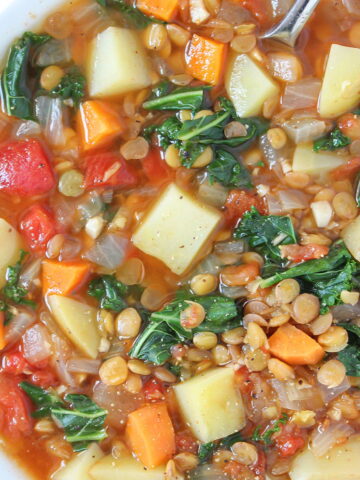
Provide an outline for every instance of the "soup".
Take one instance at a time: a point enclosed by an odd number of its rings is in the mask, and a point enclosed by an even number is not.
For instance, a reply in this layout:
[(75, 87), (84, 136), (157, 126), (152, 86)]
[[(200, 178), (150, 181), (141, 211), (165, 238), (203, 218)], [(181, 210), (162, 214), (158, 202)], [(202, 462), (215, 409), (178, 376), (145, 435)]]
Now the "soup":
[(359, 320), (360, 202), (360, 11), (356, 0), (322, 0), (294, 48), (259, 36), (282, 19), (292, 5), (291, 0), (137, 0), (73, 1), (48, 17), (38, 32), (27, 32), (13, 43), (4, 62), (1, 79), (0, 150), (0, 429), (6, 451), (23, 465), (29, 475), (40, 480), (240, 480), (344, 480), (359, 478), (360, 330)]

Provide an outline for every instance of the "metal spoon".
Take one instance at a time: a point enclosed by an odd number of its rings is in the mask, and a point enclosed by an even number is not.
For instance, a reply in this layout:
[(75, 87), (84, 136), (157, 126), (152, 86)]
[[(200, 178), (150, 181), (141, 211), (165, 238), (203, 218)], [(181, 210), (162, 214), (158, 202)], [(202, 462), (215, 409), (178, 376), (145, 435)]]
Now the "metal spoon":
[(286, 15), (279, 24), (269, 30), (259, 37), (263, 39), (271, 39), (279, 41), (288, 45), (294, 47), (297, 39), (302, 30), (317, 6), (320, 0), (295, 0), (294, 4)]

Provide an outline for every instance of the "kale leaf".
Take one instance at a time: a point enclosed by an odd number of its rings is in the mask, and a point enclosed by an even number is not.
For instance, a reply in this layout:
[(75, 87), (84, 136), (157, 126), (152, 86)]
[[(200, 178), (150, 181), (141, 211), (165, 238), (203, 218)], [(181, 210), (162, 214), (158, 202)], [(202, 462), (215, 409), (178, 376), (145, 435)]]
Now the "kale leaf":
[(219, 441), (210, 442), (205, 444), (201, 444), (198, 451), (198, 456), (200, 464), (204, 464), (208, 462), (212, 457), (216, 450), (221, 449), (219, 448), (226, 449), (230, 449), (236, 442), (240, 442), (244, 440), (243, 436), (240, 432), (236, 432), (224, 438)]
[(347, 347), (338, 353), (338, 358), (344, 365), (346, 369), (346, 374), (350, 376), (360, 377), (360, 327), (354, 324), (348, 323), (341, 323), (337, 325), (346, 329), (349, 333), (349, 342)]
[(49, 95), (55, 97), (59, 97), (64, 100), (72, 99), (75, 106), (78, 107), (81, 101), (85, 95), (85, 91), (86, 79), (76, 67), (73, 67), (61, 80), (59, 84), (53, 89), (49, 93)]
[(149, 110), (181, 110), (185, 109), (190, 110), (197, 110), (201, 108), (204, 100), (204, 91), (212, 87), (207, 86), (187, 87), (178, 88), (169, 93), (163, 94), (164, 90), (169, 88), (167, 83), (161, 82), (161, 91), (159, 86), (153, 94), (154, 96), (143, 104), (143, 108)]
[(1, 94), (3, 101), (5, 111), (8, 115), (27, 120), (34, 120), (33, 104), (32, 99), (32, 93), (28, 81), (28, 72), (31, 61), (30, 58), (34, 47), (40, 46), (52, 38), (48, 35), (39, 35), (32, 32), (25, 32), (21, 38), (14, 43), (10, 49), (6, 65), (1, 76)]
[(347, 136), (343, 135), (339, 128), (335, 128), (326, 136), (314, 141), (313, 148), (314, 151), (317, 152), (325, 150), (326, 151), (333, 151), (337, 149), (346, 147), (351, 143), (351, 139)]
[(210, 183), (218, 182), (226, 187), (237, 188), (252, 188), (251, 176), (248, 170), (243, 166), (241, 162), (236, 159), (233, 154), (225, 150), (220, 149), (215, 152), (215, 158), (207, 168), (209, 175)]
[(252, 435), (251, 440), (255, 442), (260, 442), (267, 446), (271, 445), (273, 442), (273, 435), (281, 430), (281, 425), (286, 424), (289, 418), (287, 414), (283, 413), (279, 419), (275, 421), (270, 428), (266, 428), (264, 432), (260, 434), (261, 427), (257, 427)]
[(103, 275), (94, 279), (89, 283), (88, 292), (89, 295), (97, 299), (101, 308), (118, 312), (119, 312), (128, 306), (123, 297), (128, 293), (128, 287), (118, 280), (112, 275)]
[(139, 29), (143, 29), (152, 23), (164, 23), (164, 22), (148, 16), (143, 13), (137, 8), (130, 3), (124, 0), (96, 0), (98, 4), (104, 7), (112, 8), (120, 12), (124, 19), (133, 27)]
[(89, 444), (95, 441), (101, 441), (107, 437), (106, 430), (104, 424), (107, 413), (107, 411), (101, 408), (88, 397), (84, 395), (73, 394), (65, 395), (64, 402), (55, 394), (39, 387), (26, 382), (20, 382), (20, 386), (38, 408), (32, 415), (36, 418), (48, 416), (51, 416), (57, 425), (64, 429), (66, 440), (72, 444), (74, 451), (79, 452), (85, 450)]

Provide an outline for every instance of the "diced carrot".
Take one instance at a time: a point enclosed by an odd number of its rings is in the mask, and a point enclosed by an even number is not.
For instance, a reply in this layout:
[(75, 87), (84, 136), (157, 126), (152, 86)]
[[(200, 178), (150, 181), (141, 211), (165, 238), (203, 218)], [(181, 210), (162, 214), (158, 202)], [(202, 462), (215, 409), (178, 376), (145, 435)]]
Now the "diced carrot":
[(178, 11), (179, 5), (179, 0), (137, 0), (136, 4), (137, 8), (145, 14), (151, 16), (158, 18), (167, 22), (172, 21), (175, 17)]
[(278, 328), (276, 332), (269, 338), (269, 350), (272, 355), (291, 365), (313, 365), (319, 362), (323, 357), (325, 353), (322, 347), (311, 337), (301, 330), (290, 324), (286, 324)]
[(331, 177), (335, 180), (342, 180), (346, 178), (352, 179), (360, 170), (360, 157), (355, 157), (348, 161), (347, 163), (336, 168), (331, 172)]
[(72, 292), (83, 284), (90, 272), (90, 266), (88, 263), (79, 261), (77, 262), (61, 262), (54, 260), (44, 260), (42, 264), (42, 282), (44, 295), (49, 293), (66, 295)]
[(222, 78), (227, 54), (227, 45), (198, 35), (194, 34), (189, 44), (185, 55), (185, 59), (188, 73), (193, 77), (204, 82), (214, 85), (219, 84)]
[(4, 330), (5, 317), (4, 312), (0, 312), (0, 350), (4, 349), (6, 345), (5, 338), (5, 328)]
[(165, 403), (155, 403), (141, 408), (129, 414), (126, 429), (126, 435), (130, 448), (144, 465), (146, 468), (154, 468), (164, 463), (171, 458), (175, 451), (175, 435), (173, 426), (169, 415)]
[(87, 151), (101, 147), (110, 143), (119, 135), (123, 133), (125, 129), (124, 123), (118, 114), (104, 102), (94, 100), (90, 100), (83, 103), (80, 107), (77, 116), (77, 126), (82, 142), (83, 149)]
[(322, 245), (314, 244), (302, 245), (293, 244), (289, 245), (284, 245), (280, 247), (282, 257), (286, 258), (294, 262), (298, 263), (314, 259), (318, 259), (323, 257), (327, 255), (329, 251), (329, 247)]
[(237, 266), (230, 266), (223, 269), (221, 273), (221, 278), (222, 282), (229, 286), (243, 286), (256, 279), (256, 278), (260, 273), (260, 267), (258, 263), (253, 262)]

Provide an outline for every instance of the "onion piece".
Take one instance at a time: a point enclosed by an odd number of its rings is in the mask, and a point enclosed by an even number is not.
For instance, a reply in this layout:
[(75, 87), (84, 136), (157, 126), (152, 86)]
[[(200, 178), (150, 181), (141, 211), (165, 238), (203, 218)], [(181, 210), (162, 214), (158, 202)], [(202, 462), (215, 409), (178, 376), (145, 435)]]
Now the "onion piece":
[(274, 149), (271, 145), (266, 135), (260, 136), (259, 146), (268, 164), (270, 169), (273, 170), (276, 175), (280, 178), (284, 176), (281, 164), (283, 162), (289, 158), (289, 149), (285, 147), (281, 149)]
[(64, 261), (71, 260), (78, 256), (82, 248), (82, 245), (81, 240), (75, 237), (68, 235), (65, 236), (65, 237), (59, 253), (58, 258), (60, 261)]
[(217, 254), (241, 254), (247, 251), (248, 250), (248, 246), (246, 241), (242, 239), (238, 240), (233, 240), (225, 242), (219, 242), (215, 244), (214, 248), (214, 252)]
[(51, 353), (51, 343), (49, 334), (44, 326), (40, 324), (37, 324), (26, 330), (22, 338), (23, 352), (25, 357), (30, 364), (34, 365), (45, 360), (50, 357)]
[(221, 5), (217, 18), (225, 21), (232, 25), (240, 25), (245, 22), (251, 19), (251, 16), (248, 10), (242, 7), (239, 3), (232, 0), (222, 0)]
[(84, 257), (94, 263), (110, 270), (113, 270), (117, 268), (123, 263), (129, 244), (129, 240), (123, 237), (121, 237), (115, 234), (105, 234), (100, 237), (92, 248), (85, 253)]
[(67, 363), (67, 367), (69, 372), (74, 373), (84, 373), (94, 375), (98, 374), (101, 362), (100, 360), (76, 357), (70, 359)]
[(35, 101), (35, 108), (36, 116), (47, 140), (52, 146), (59, 147), (63, 146), (65, 142), (64, 127), (64, 110), (62, 100), (59, 98), (53, 98), (46, 96), (38, 96)]
[(328, 427), (318, 426), (312, 433), (310, 443), (310, 447), (314, 455), (318, 457), (322, 457), (333, 447), (340, 441), (342, 442), (350, 437), (354, 433), (354, 429), (348, 424), (343, 421), (339, 422), (331, 423)]
[(12, 318), (10, 323), (7, 326), (5, 330), (5, 341), (7, 348), (9, 348), (19, 341), (27, 329), (35, 322), (36, 318), (34, 313), (29, 311), (22, 311), (17, 314)]
[(293, 118), (281, 124), (283, 128), (291, 139), (297, 144), (315, 140), (325, 133), (326, 129), (326, 123), (322, 120), (311, 118), (307, 118), (299, 119)]
[(279, 215), (283, 213), (284, 213), (282, 203), (279, 198), (278, 195), (268, 194), (265, 197), (267, 202), (268, 210), (270, 215)]
[(334, 399), (352, 387), (349, 381), (347, 376), (346, 375), (342, 383), (336, 387), (330, 388), (324, 385), (320, 384), (320, 382), (318, 382), (318, 386), (320, 389), (321, 394), (325, 404), (327, 404)]
[(39, 48), (36, 53), (35, 59), (35, 65), (42, 67), (45, 67), (51, 65), (62, 65), (70, 62), (71, 58), (71, 51), (69, 42), (63, 40), (51, 39)]
[(26, 120), (28, 121), (22, 121), (15, 125), (14, 134), (17, 138), (20, 138), (32, 136), (36, 136), (41, 134), (41, 128), (39, 124), (38, 123), (31, 120)]
[(298, 209), (304, 209), (308, 208), (309, 204), (309, 196), (302, 192), (298, 190), (292, 189), (288, 189), (286, 190), (280, 190), (278, 193), (278, 197), (282, 205), (283, 211), (290, 211)]
[(205, 22), (210, 16), (210, 14), (205, 7), (204, 2), (203, 0), (189, 0), (189, 6), (191, 22), (195, 24), (199, 25)]
[(200, 199), (204, 202), (216, 207), (221, 207), (225, 204), (228, 194), (228, 190), (219, 183), (216, 182), (212, 184), (206, 180), (199, 186), (198, 194)]
[(191, 473), (191, 480), (227, 480), (228, 476), (219, 468), (213, 465), (204, 465), (199, 467), (198, 467), (194, 470)]
[(323, 406), (323, 400), (319, 388), (312, 385), (308, 385), (304, 388), (300, 388), (295, 382), (282, 382), (273, 378), (270, 382), (277, 394), (279, 399), (280, 405), (284, 408), (297, 411), (310, 409), (315, 410)]
[(28, 290), (30, 289), (35, 279), (39, 277), (40, 273), (42, 260), (38, 258), (34, 260), (25, 265), (21, 272), (19, 279), (19, 285), (24, 288)]
[[(96, 191), (92, 191), (84, 197), (82, 197), (81, 202), (77, 205), (77, 209), (79, 213), (81, 221), (85, 224), (87, 220), (99, 214), (103, 211), (104, 206), (104, 202), (100, 195)], [(112, 193), (112, 189), (108, 191)]]
[(282, 16), (286, 14), (294, 3), (294, 0), (271, 0), (271, 4), (273, 12), (274, 17)]
[(237, 286), (239, 287), (230, 287), (221, 283), (219, 287), (219, 290), (222, 295), (228, 298), (235, 299), (236, 299), (247, 296), (249, 292), (248, 291), (245, 287)]
[(360, 17), (360, 4), (358, 0), (343, 0), (343, 3), (346, 8), (350, 14)]
[(74, 200), (70, 200), (70, 199), (63, 196), (56, 196), (51, 199), (50, 204), (55, 216), (56, 222), (62, 227), (69, 227), (74, 225), (75, 217), (75, 204)]
[(286, 86), (281, 102), (282, 109), (289, 110), (295, 110), (299, 109), (315, 107), (317, 104), (321, 86), (321, 81), (317, 79), (313, 78), (307, 78)]
[(52, 360), (53, 366), (56, 371), (58, 376), (62, 383), (69, 386), (73, 387), (77, 386), (74, 378), (70, 372), (67, 367), (67, 362), (71, 354), (72, 350), (68, 342), (56, 334), (51, 334), (51, 340), (53, 344), (53, 353)]
[(348, 304), (344, 304), (338, 305), (332, 308), (331, 312), (335, 320), (340, 321), (347, 321), (352, 320), (358, 317), (360, 317), (360, 302), (358, 302), (358, 303), (354, 305)]

